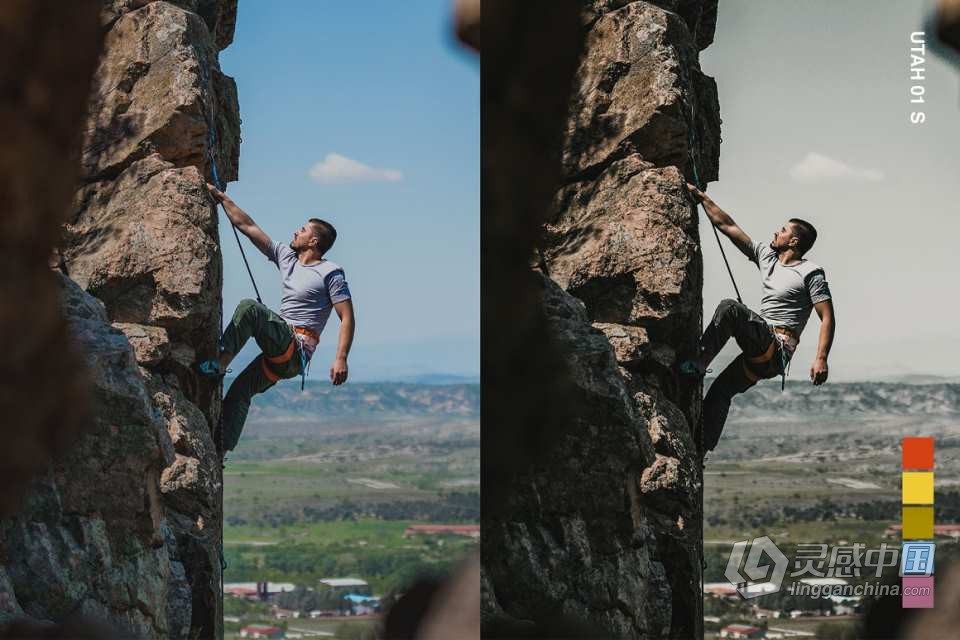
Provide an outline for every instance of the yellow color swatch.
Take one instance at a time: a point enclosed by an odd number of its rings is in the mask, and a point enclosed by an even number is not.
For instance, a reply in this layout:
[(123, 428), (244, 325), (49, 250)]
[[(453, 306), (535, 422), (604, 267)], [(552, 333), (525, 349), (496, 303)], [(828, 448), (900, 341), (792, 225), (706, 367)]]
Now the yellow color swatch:
[(929, 505), (933, 504), (934, 492), (934, 476), (933, 472), (902, 472), (902, 504), (924, 504)]
[(902, 509), (902, 540), (919, 539), (933, 539), (934, 525), (933, 506), (904, 506)]

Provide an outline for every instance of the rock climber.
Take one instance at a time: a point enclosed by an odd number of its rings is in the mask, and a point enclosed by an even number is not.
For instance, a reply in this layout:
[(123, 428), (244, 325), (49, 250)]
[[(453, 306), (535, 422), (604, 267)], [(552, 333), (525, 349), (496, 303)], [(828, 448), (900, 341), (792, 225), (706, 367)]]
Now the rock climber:
[(680, 369), (684, 375), (700, 377), (711, 371), (708, 367), (730, 337), (734, 338), (742, 351), (714, 380), (702, 404), (704, 451), (710, 451), (717, 445), (734, 395), (744, 392), (762, 379), (784, 376), (812, 309), (816, 310), (821, 322), (816, 354), (808, 375), (814, 386), (826, 382), (828, 375), (827, 359), (833, 341), (836, 323), (831, 296), (823, 268), (803, 257), (813, 246), (818, 233), (809, 222), (793, 217), (768, 242), (755, 242), (710, 198), (694, 185), (687, 183), (688, 190), (703, 207), (712, 223), (761, 269), (762, 295), (760, 315), (736, 300), (726, 299), (720, 302), (700, 341), (700, 358), (682, 361)]
[(245, 299), (239, 303), (220, 340), (219, 358), (198, 363), (197, 370), (201, 375), (218, 379), (231, 371), (226, 368), (249, 338), (253, 337), (262, 351), (234, 380), (224, 398), (222, 410), (222, 455), (236, 446), (249, 410), (252, 397), (267, 390), (279, 380), (301, 376), (314, 352), (332, 309), (336, 311), (340, 319), (339, 341), (329, 377), (334, 386), (346, 382), (348, 374), (347, 359), (354, 335), (355, 321), (350, 292), (342, 268), (324, 257), (336, 240), (336, 231), (330, 223), (313, 217), (294, 233), (290, 243), (275, 242), (239, 207), (224, 193), (208, 182), (207, 187), (213, 199), (222, 204), (228, 218), (280, 271), (282, 278), (282, 298), (279, 315), (256, 300)]

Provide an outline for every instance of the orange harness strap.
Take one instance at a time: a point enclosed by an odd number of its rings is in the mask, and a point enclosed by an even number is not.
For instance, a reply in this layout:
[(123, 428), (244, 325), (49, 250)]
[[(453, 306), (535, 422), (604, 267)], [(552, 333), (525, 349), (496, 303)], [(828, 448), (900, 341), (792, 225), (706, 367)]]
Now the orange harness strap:
[(756, 356), (746, 358), (746, 360), (752, 363), (763, 363), (769, 361), (773, 356), (778, 342), (775, 338), (764, 353)]
[(261, 369), (267, 379), (272, 383), (276, 383), (280, 378), (271, 368), (268, 363), (277, 364), (283, 364), (289, 361), (293, 355), (295, 348), (296, 340), (292, 339), (284, 353), (277, 356), (269, 357), (261, 353)]
[(261, 368), (263, 373), (268, 380), (272, 383), (276, 383), (280, 378), (279, 376), (272, 371), (267, 363), (267, 358), (261, 355)]
[[(297, 343), (297, 339), (293, 338), (284, 352), (277, 356), (269, 357), (261, 353), (261, 367), (264, 374), (273, 384), (281, 378), (273, 372), (268, 363), (275, 364), (283, 364), (289, 361), (294, 354)], [(311, 337), (316, 341), (319, 336), (313, 331), (304, 327), (294, 327), (294, 332)]]
[(278, 364), (283, 364), (290, 360), (294, 351), (296, 343), (295, 339), (292, 338), (285, 352), (277, 356), (270, 357), (264, 356), (265, 360), (271, 363)]
[[(748, 379), (752, 382), (756, 382), (760, 379), (749, 367), (747, 363), (751, 363), (762, 364), (770, 361), (773, 357), (779, 344), (779, 338), (774, 338), (764, 353), (757, 356), (749, 357), (745, 357), (743, 363), (743, 369)], [(782, 327), (774, 327), (775, 332), (789, 335), (795, 337), (793, 332)]]
[(743, 369), (749, 381), (753, 383), (757, 382), (761, 378), (753, 372), (748, 365), (748, 361), (750, 363), (762, 364), (770, 361), (774, 354), (778, 345), (778, 339), (773, 339), (765, 352), (757, 356), (749, 357), (745, 357), (743, 361)]

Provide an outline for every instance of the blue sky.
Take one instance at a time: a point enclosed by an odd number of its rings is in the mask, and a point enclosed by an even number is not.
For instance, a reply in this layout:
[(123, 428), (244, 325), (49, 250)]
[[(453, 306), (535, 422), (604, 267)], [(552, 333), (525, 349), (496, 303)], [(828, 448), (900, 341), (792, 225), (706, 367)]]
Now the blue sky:
[[(309, 0), (264, 1), (240, 0), (234, 43), (219, 56), (222, 70), (237, 80), (242, 126), (240, 181), (230, 184), (226, 192), (275, 240), (287, 242), (308, 217), (323, 217), (338, 229), (338, 241), (327, 257), (344, 267), (354, 300), (358, 326), (350, 360), (352, 380), (386, 379), (431, 372), (479, 375), (479, 63), (451, 36), (449, 0), (344, 2)], [(228, 221), (221, 210), (221, 240), (224, 256), (224, 307), (227, 320), (240, 299), (254, 296)], [(279, 311), (279, 277), (277, 269), (242, 237), (264, 304)], [(340, 325), (334, 313), (326, 328), (310, 374), (315, 380), (326, 376)], [(231, 366), (236, 373), (259, 352), (252, 341)]]

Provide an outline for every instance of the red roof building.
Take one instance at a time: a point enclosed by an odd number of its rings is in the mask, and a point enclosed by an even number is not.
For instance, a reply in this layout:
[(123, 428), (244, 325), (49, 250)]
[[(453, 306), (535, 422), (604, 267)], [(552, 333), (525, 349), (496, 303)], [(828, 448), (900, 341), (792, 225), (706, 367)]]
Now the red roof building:
[(474, 538), (480, 538), (480, 525), (409, 525), (404, 532), (405, 537), (418, 534), (423, 535), (459, 535)]
[(249, 625), (240, 629), (240, 634), (241, 638), (261, 639), (268, 639), (272, 640), (285, 638), (285, 633), (283, 629), (275, 626), (259, 625)]
[(749, 625), (733, 624), (723, 627), (720, 631), (720, 638), (729, 638), (732, 640), (748, 640), (761, 639), (766, 636), (765, 630), (761, 628)]

